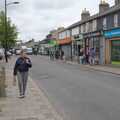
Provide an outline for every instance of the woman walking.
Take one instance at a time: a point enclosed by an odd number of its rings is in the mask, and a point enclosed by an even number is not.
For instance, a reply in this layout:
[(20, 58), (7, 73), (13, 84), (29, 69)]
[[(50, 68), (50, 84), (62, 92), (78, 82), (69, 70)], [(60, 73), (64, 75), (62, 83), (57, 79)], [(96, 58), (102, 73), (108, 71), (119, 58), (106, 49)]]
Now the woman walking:
[(25, 93), (27, 84), (28, 76), (29, 68), (33, 67), (32, 66), (32, 64), (30, 58), (28, 58), (25, 52), (23, 51), (25, 50), (21, 50), (20, 56), (16, 61), (14, 68), (14, 74), (13, 72), (14, 76), (14, 83), (16, 83), (16, 76), (17, 74), (18, 82), (19, 90), (20, 94), (19, 98), (24, 98), (25, 97)]

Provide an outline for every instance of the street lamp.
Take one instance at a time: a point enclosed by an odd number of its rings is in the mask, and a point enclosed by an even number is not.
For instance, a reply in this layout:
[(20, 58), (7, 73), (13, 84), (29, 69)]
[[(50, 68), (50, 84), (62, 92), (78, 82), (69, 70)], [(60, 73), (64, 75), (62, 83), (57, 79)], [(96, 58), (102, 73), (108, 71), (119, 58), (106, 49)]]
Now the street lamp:
[(8, 62), (7, 51), (7, 46), (8, 48), (7, 43), (7, 34), (8, 36), (7, 31), (7, 6), (14, 4), (19, 4), (19, 2), (13, 2), (7, 3), (7, 0), (5, 0), (5, 56), (6, 64)]
[(13, 4), (19, 4), (19, 2), (9, 2), (11, 3), (7, 3), (6, 2), (7, 6)]

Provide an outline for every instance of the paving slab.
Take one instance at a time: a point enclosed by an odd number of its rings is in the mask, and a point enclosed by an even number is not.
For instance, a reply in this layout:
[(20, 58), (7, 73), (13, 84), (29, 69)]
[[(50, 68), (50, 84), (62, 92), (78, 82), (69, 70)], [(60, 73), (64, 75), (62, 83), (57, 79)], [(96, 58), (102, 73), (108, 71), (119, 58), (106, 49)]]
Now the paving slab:
[(7, 70), (7, 78), (6, 82), (7, 86), (6, 90), (7, 92), (7, 97), (5, 98), (0, 99), (1, 112), (0, 113), (0, 120), (62, 120), (62, 118), (56, 111), (50, 103), (47, 98), (44, 94), (38, 87), (34, 81), (30, 78), (29, 77), (27, 92), (27, 96), (23, 99), (19, 99), (18, 96), (19, 95), (18, 88), (17, 86), (13, 86), (12, 83), (12, 75), (10, 70)]

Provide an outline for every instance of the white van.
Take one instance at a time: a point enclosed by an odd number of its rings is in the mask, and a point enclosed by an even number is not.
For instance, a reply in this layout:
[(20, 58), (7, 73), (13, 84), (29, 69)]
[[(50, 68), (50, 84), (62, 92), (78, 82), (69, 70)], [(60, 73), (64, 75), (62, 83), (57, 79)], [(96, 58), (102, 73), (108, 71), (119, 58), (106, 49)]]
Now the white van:
[(4, 49), (1, 48), (0, 51), (0, 59), (1, 61), (4, 57)]

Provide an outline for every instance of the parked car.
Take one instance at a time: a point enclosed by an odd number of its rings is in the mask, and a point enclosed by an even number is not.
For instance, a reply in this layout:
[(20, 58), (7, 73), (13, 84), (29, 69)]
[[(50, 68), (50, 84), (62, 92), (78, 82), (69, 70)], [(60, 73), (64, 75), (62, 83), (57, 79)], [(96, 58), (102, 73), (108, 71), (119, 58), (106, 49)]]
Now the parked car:
[(2, 49), (0, 49), (0, 59), (1, 61), (4, 57), (4, 50)]
[(33, 53), (33, 49), (32, 48), (28, 48), (27, 47), (26, 52), (28, 55), (32, 55)]

